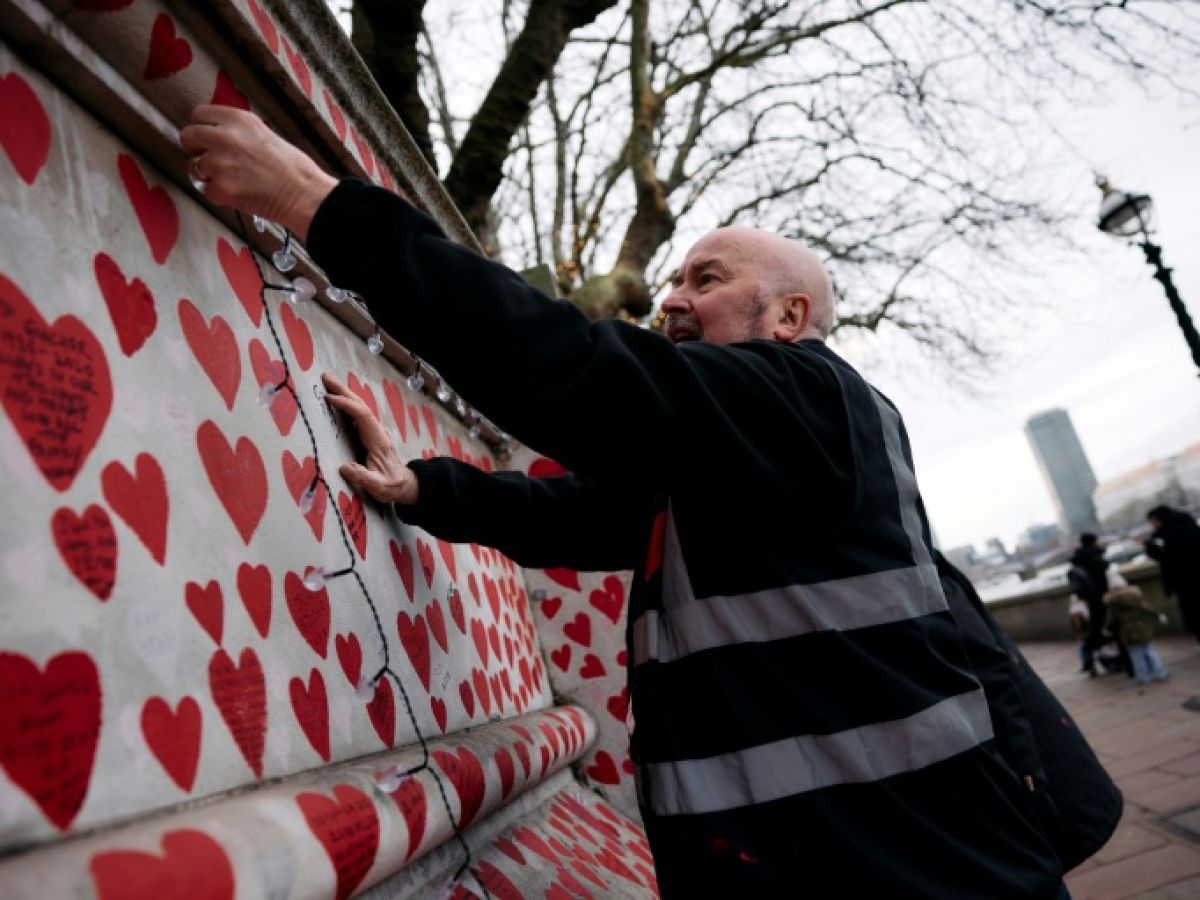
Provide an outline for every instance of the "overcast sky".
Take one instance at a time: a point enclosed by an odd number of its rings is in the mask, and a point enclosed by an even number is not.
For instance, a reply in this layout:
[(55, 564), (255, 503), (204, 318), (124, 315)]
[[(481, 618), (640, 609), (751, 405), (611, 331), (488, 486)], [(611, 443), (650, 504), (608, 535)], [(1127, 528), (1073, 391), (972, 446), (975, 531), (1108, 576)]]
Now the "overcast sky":
[[(1022, 430), (1026, 419), (1036, 412), (1059, 406), (1069, 412), (1098, 479), (1104, 480), (1200, 441), (1200, 380), (1174, 316), (1140, 249), (1096, 232), (1109, 249), (1090, 264), (1072, 263), (1043, 272), (1046, 307), (1035, 313), (1011, 362), (986, 385), (984, 396), (972, 397), (946, 389), (934, 372), (928, 378), (873, 371), (869, 360), (860, 360), (867, 375), (898, 404), (906, 419), (927, 509), (945, 548), (998, 535), (1010, 545), (1027, 524), (1056, 521), (1053, 506)], [(1062, 157), (1062, 177), (1071, 191), (1077, 191), (1091, 216), (1101, 197), (1091, 182), (1093, 168), (1104, 172), (1116, 186), (1152, 195), (1157, 213), (1159, 242), (1192, 318), (1200, 324), (1200, 113), (1172, 103), (1147, 101), (1138, 91), (1117, 87), (1115, 101), (1099, 109), (1067, 115), (1063, 127), (1076, 152)], [(1014, 306), (1029, 307), (1026, 296), (1012, 296)]]

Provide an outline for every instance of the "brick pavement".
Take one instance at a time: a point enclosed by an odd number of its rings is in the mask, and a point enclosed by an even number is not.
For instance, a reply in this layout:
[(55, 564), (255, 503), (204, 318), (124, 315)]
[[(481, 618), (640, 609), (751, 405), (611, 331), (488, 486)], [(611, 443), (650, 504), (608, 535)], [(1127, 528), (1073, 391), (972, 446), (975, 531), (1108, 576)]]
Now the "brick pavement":
[(1023, 652), (1079, 723), (1096, 752), (1125, 794), (1125, 813), (1112, 839), (1104, 848), (1068, 876), (1068, 886), (1074, 900), (1153, 900), (1200, 900), (1200, 713), (1185, 709), (1183, 702), (1194, 696), (1200, 704), (1200, 656), (1192, 639), (1168, 638), (1155, 642), (1172, 675), (1167, 682), (1139, 687), (1120, 674), (1091, 679), (1077, 672), (1079, 660), (1073, 643), (1042, 643), (1022, 645)]

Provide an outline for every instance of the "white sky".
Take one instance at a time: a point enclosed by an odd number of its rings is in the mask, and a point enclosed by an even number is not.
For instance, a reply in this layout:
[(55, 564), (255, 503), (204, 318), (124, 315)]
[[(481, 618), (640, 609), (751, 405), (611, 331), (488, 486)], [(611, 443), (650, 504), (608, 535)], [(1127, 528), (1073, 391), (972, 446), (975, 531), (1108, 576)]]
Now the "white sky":
[[(1061, 407), (1069, 411), (1098, 479), (1110, 478), (1200, 440), (1200, 377), (1163, 292), (1138, 248), (1095, 232), (1103, 252), (1092, 264), (1074, 262), (1038, 274), (1046, 294), (1013, 358), (985, 387), (985, 396), (973, 397), (944, 388), (936, 372), (899, 377), (872, 370), (869, 360), (862, 360), (863, 371), (899, 405), (908, 426), (922, 491), (932, 522), (945, 548), (999, 535), (1009, 546), (1026, 525), (1055, 521), (1054, 509), (1022, 430), (1027, 417), (1046, 408)], [(1171, 103), (1149, 101), (1133, 89), (1116, 88), (1116, 100), (1102, 108), (1078, 113), (1063, 129), (1080, 154), (1062, 161), (1062, 178), (1092, 216), (1101, 196), (1090, 180), (1094, 168), (1106, 174), (1116, 186), (1152, 195), (1158, 220), (1157, 241), (1193, 319), (1200, 324), (1200, 114)], [(1028, 305), (1028, 296), (1005, 298), (1016, 306)]]

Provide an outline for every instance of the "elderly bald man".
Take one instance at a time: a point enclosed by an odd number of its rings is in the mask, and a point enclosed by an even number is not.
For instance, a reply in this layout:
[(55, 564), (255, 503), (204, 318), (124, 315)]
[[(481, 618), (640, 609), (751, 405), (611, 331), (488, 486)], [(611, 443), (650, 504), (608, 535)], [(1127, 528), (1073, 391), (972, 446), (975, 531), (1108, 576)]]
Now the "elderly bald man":
[(331, 403), (352, 417), (368, 449), (366, 463), (343, 466), (345, 480), (397, 505), (400, 516), (448, 539), (490, 543), (524, 564), (635, 570), (628, 629), (632, 763), (663, 896), (1059, 897), (1063, 869), (1029, 805), (1038, 780), (1002, 760), (989, 709), (937, 570), (904, 428), (895, 408), (823, 342), (834, 320), (829, 279), (816, 255), (799, 244), (746, 227), (713, 231), (690, 248), (664, 306), (666, 337), (616, 321), (589, 322), (571, 303), (548, 300), (507, 269), (452, 243), (435, 223), (393, 193), (353, 180), (335, 181), (246, 112), (201, 106), (180, 137), (212, 199), (281, 222), (301, 238), (334, 283), (364, 296), (379, 322), (503, 428), (575, 473), (556, 480), (485, 474), (447, 459), (404, 462), (364, 405), (328, 376)]

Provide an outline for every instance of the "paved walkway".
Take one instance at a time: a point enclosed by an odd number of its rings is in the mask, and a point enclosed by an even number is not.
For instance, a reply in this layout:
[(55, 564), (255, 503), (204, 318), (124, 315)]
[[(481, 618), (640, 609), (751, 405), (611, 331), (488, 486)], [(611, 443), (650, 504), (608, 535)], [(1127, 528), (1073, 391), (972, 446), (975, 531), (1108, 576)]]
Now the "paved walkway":
[(1200, 899), (1200, 711), (1191, 711), (1182, 704), (1193, 697), (1200, 707), (1200, 656), (1192, 639), (1168, 638), (1155, 643), (1172, 676), (1167, 682), (1139, 687), (1120, 674), (1091, 679), (1077, 672), (1079, 660), (1073, 643), (1025, 644), (1021, 649), (1078, 722), (1125, 797), (1125, 814), (1112, 839), (1101, 851), (1070, 874), (1067, 880), (1073, 900), (1116, 900), (1122, 898)]

